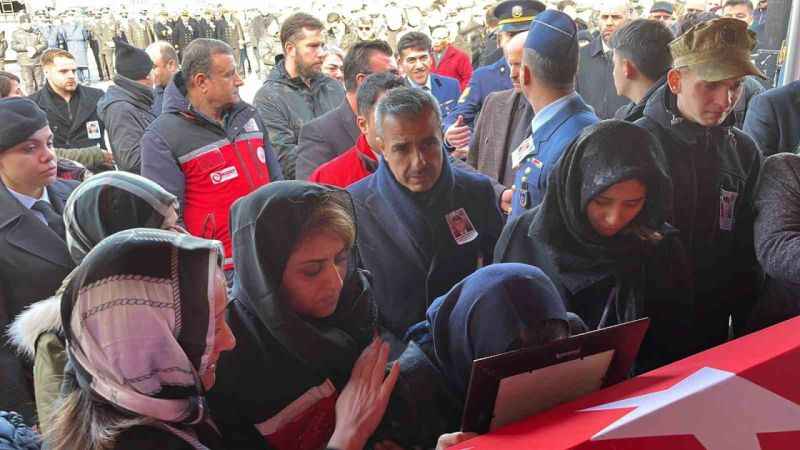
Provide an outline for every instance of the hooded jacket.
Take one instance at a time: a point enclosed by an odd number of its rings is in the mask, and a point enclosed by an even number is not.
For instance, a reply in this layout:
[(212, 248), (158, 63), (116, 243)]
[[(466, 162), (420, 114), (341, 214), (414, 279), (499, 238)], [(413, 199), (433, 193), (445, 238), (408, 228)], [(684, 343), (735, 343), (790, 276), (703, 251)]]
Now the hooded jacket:
[(222, 241), (226, 251), (225, 270), (233, 269), (231, 242), (229, 230), (229, 211), (232, 204), (238, 199), (269, 182), (282, 179), (281, 169), (270, 146), (265, 127), (254, 107), (242, 101), (232, 106), (220, 124), (205, 116), (190, 105), (182, 72), (177, 72), (166, 90), (164, 96), (163, 112), (146, 131), (141, 140), (142, 175), (158, 183), (180, 200), (182, 217), (188, 231), (195, 236)]
[(734, 331), (740, 334), (755, 297), (756, 264), (753, 240), (754, 211), (753, 198), (762, 159), (760, 152), (752, 139), (733, 125), (732, 114), (721, 126), (703, 127), (682, 117), (678, 111), (676, 96), (665, 86), (657, 91), (645, 107), (645, 117), (635, 123), (654, 133), (664, 150), (673, 184), (674, 209), (668, 221), (680, 230), (680, 236), (687, 253), (695, 284), (695, 321), (698, 326), (693, 329), (697, 339), (705, 349), (727, 341), (729, 329), (729, 318), (733, 316)]
[(361, 266), (357, 248), (353, 246), (348, 259), (348, 268), (335, 312), (329, 317), (317, 320), (304, 318), (293, 311), (281, 297), (281, 286), (284, 270), (304, 224), (316, 206), (336, 196), (340, 205), (352, 205), (349, 195), (343, 190), (299, 181), (282, 181), (265, 186), (236, 202), (230, 211), (236, 273), (227, 320), (237, 340), (237, 348), (222, 355), (218, 365), (215, 385), (208, 396), (212, 413), (231, 449), (263, 449), (266, 440), (273, 449), (312, 449), (324, 447), (334, 428), (334, 409), (337, 396), (349, 379), (353, 364), (372, 339), (377, 325), (377, 307), (373, 301), (370, 278)]
[(341, 83), (320, 73), (311, 78), (310, 87), (299, 77), (290, 78), (285, 66), (285, 59), (275, 66), (267, 80), (255, 95), (253, 102), (269, 131), (272, 145), (274, 146), (286, 178), (293, 179), (295, 172), (296, 149), (300, 130), (304, 124), (338, 107), (344, 101), (345, 93)]
[(141, 157), (140, 142), (147, 127), (155, 120), (156, 116), (152, 111), (153, 99), (153, 89), (121, 75), (115, 75), (114, 80), (114, 85), (110, 86), (97, 105), (97, 112), (100, 119), (107, 126), (112, 153), (119, 169), (134, 173), (139, 174), (141, 169)]
[[(409, 327), (423, 320), (425, 311), (432, 301), (484, 264), (488, 264), (494, 247), (502, 228), (502, 221), (492, 185), (488, 178), (484, 175), (452, 167), (447, 157), (443, 156), (441, 175), (432, 188), (425, 193), (413, 193), (397, 182), (383, 157), (376, 172), (348, 188), (353, 196), (360, 225), (359, 244), (366, 268), (374, 274), (380, 312), (381, 324), (397, 336), (403, 336)], [(472, 232), (460, 234), (453, 229), (455, 217), (472, 224)]]
[[(495, 262), (514, 262), (530, 264), (542, 269), (556, 285), (569, 311), (578, 314), (591, 330), (646, 317), (651, 317), (651, 325), (637, 361), (639, 370), (648, 370), (684, 357), (696, 349), (690, 337), (692, 310), (692, 283), (686, 268), (686, 257), (675, 231), (666, 221), (672, 202), (672, 189), (662, 149), (650, 134), (629, 123), (618, 121), (604, 121), (586, 129), (566, 151), (550, 176), (550, 186), (541, 205), (508, 222), (495, 250)], [(644, 207), (630, 225), (612, 237), (603, 237), (596, 232), (589, 222), (586, 211), (590, 201), (614, 184), (635, 178), (646, 185), (647, 193)], [(660, 233), (661, 239), (642, 239), (637, 230)]]

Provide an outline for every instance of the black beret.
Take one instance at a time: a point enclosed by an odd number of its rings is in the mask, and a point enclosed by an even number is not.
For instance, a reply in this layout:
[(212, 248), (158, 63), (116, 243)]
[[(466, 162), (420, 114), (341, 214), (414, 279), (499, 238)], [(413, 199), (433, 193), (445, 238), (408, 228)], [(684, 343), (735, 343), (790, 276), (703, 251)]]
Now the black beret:
[(22, 97), (9, 97), (0, 99), (0, 151), (8, 149), (24, 141), (39, 130), (48, 125), (47, 115), (32, 100)]

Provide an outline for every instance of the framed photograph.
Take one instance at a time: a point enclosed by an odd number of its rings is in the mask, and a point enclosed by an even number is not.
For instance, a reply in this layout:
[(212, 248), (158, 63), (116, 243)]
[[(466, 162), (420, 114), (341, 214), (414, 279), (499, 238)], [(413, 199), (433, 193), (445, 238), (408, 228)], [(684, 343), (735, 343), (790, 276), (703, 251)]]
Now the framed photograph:
[(522, 349), (476, 360), (473, 363), (462, 422), (462, 431), (483, 434), (510, 423), (533, 415), (624, 380), (628, 377), (650, 322), (648, 318), (638, 320), (574, 336), (539, 347)]

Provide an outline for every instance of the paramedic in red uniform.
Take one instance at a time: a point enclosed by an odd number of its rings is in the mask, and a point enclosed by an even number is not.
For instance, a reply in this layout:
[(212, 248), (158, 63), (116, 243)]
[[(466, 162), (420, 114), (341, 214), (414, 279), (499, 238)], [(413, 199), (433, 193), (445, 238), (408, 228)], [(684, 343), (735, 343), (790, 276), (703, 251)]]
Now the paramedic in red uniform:
[(204, 238), (220, 240), (225, 246), (225, 272), (231, 282), (233, 265), (229, 227), (229, 209), (235, 201), (267, 183), (283, 178), (279, 163), (269, 144), (266, 129), (253, 106), (241, 100), (238, 91), (243, 82), (236, 70), (233, 51), (229, 45), (221, 41), (210, 39), (195, 39), (184, 51), (181, 71), (176, 73), (164, 93), (163, 112), (146, 131), (142, 139), (142, 175), (156, 182), (179, 198), (183, 223), (191, 234)]

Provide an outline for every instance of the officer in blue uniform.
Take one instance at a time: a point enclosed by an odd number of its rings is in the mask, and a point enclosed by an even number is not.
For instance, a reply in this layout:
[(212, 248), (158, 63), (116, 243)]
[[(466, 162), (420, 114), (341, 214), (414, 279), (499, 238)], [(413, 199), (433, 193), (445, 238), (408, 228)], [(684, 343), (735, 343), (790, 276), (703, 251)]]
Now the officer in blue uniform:
[[(479, 68), (474, 72), (467, 88), (462, 92), (457, 105), (445, 119), (443, 125), (444, 131), (456, 123), (459, 116), (463, 116), (463, 123), (472, 130), (484, 100), (490, 93), (505, 90), (512, 89), (512, 84), (510, 78), (510, 71), (505, 56), (493, 64)], [(502, 47), (515, 35), (521, 32), (527, 31), (533, 18), (547, 7), (538, 0), (508, 0), (499, 3), (495, 9), (495, 14), (498, 19), (498, 31)]]
[(586, 104), (575, 90), (574, 81), (578, 58), (577, 28), (572, 19), (561, 11), (549, 10), (540, 14), (533, 20), (525, 44), (525, 53), (535, 52), (542, 58), (550, 60), (550, 64), (536, 70), (546, 70), (550, 66), (552, 71), (547, 80), (539, 79), (532, 84), (533, 71), (524, 57), (520, 80), (525, 96), (531, 101), (535, 114), (531, 124), (532, 136), (512, 152), (512, 167), (516, 171), (513, 189), (511, 218), (515, 217), (541, 203), (547, 188), (547, 178), (566, 148), (570, 145), (585, 127), (599, 121), (592, 108)]

